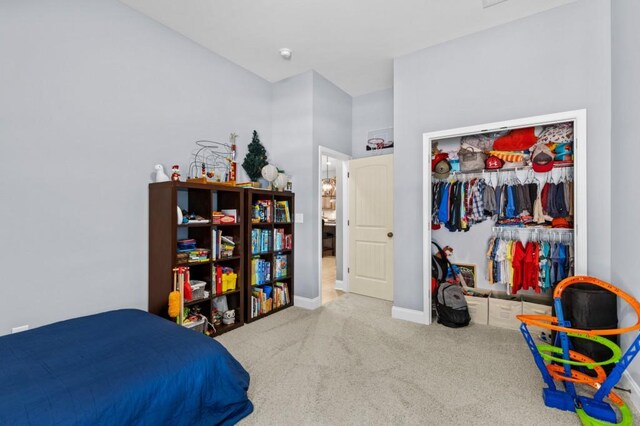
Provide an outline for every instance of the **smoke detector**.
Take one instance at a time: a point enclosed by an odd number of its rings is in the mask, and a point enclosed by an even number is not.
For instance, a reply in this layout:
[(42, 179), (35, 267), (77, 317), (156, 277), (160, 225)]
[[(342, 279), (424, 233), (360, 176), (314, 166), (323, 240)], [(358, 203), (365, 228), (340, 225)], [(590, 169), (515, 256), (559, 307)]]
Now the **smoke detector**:
[(482, 0), (483, 8), (488, 8), (496, 5), (508, 1), (506, 0)]
[(279, 52), (280, 52), (281, 57), (286, 60), (290, 60), (292, 56), (292, 52), (291, 49), (287, 48), (281, 48)]

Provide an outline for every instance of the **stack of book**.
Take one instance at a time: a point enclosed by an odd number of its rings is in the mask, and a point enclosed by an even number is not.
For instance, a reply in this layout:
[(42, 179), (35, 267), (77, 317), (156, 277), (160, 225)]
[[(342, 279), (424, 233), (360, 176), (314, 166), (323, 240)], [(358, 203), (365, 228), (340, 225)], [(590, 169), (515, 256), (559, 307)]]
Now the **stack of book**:
[(287, 250), (292, 250), (292, 234), (285, 234), (284, 228), (275, 228), (274, 247), (274, 251)]
[(258, 200), (252, 207), (252, 223), (271, 223), (272, 219), (272, 200)]
[(271, 297), (273, 288), (270, 286), (263, 287), (257, 287), (252, 291), (251, 304), (251, 319), (267, 313), (271, 311), (273, 307), (273, 300)]
[(177, 263), (202, 262), (209, 260), (210, 250), (202, 248), (197, 248), (197, 244), (195, 239), (184, 239), (177, 242), (177, 252), (176, 259)]
[(275, 222), (284, 223), (290, 223), (291, 221), (290, 213), (289, 208), (289, 201), (277, 201), (275, 207)]
[(190, 251), (189, 252), (188, 262), (204, 262), (209, 260), (209, 252), (211, 252), (207, 249), (203, 249), (197, 248), (197, 249)]
[(253, 258), (251, 262), (251, 285), (255, 286), (260, 285), (267, 283), (271, 281), (271, 262), (263, 259), (257, 258)]
[(279, 254), (274, 256), (274, 279), (287, 278), (288, 276), (288, 255)]
[(271, 237), (272, 231), (265, 229), (252, 229), (251, 236), (251, 240), (252, 254), (266, 253), (270, 250), (271, 242)]
[(275, 306), (273, 307), (277, 308), (288, 305), (290, 301), (289, 296), (289, 292), (287, 284), (281, 282), (277, 282), (274, 286), (274, 295), (273, 297)]
[(214, 260), (226, 258), (231, 257), (234, 255), (235, 246), (236, 244), (232, 236), (228, 236), (222, 235), (222, 231), (218, 230), (214, 230), (212, 236), (212, 251)]

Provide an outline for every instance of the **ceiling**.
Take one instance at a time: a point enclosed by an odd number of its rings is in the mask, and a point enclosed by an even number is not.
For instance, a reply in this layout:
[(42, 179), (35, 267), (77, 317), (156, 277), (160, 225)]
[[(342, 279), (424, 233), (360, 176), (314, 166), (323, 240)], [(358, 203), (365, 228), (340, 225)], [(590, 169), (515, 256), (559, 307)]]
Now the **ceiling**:
[[(571, 0), (511, 0), (483, 9), (481, 0), (195, 0), (121, 0), (121, 1), (235, 63), (272, 82), (278, 81), (311, 69), (315, 70), (353, 96), (392, 87), (393, 82), (393, 58), (430, 46), (575, 1)], [(291, 60), (283, 60), (278, 53), (283, 46), (294, 51)]]

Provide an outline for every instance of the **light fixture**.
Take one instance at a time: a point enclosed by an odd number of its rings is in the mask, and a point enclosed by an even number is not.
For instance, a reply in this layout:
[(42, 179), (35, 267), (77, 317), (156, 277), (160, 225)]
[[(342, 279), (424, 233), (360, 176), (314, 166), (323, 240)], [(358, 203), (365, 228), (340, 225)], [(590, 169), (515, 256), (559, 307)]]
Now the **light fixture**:
[(329, 177), (329, 166), (330, 162), (328, 160), (328, 156), (327, 158), (327, 163), (326, 161), (327, 167), (326, 178), (327, 179), (323, 180), (322, 189), (323, 193), (328, 193), (332, 188)]
[(282, 58), (286, 60), (290, 60), (292, 56), (292, 52), (291, 49), (287, 48), (281, 48), (279, 51)]

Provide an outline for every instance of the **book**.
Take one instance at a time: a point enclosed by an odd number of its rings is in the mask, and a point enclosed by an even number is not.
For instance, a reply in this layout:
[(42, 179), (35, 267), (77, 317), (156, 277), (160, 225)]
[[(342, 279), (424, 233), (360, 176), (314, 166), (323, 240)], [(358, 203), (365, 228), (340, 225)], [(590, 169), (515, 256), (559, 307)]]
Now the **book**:
[(271, 223), (272, 219), (272, 200), (259, 200), (253, 204), (252, 209), (252, 217), (251, 219), (252, 223)]
[(270, 251), (272, 236), (272, 231), (264, 229), (253, 229), (251, 235), (251, 250), (252, 254), (266, 253), (266, 252)]
[(274, 279), (284, 278), (288, 277), (288, 255), (279, 254), (274, 256)]
[(262, 285), (271, 281), (271, 262), (257, 257), (254, 257), (251, 262), (251, 286), (257, 286)]
[(289, 209), (289, 201), (276, 201), (275, 214), (275, 221), (283, 223), (290, 223), (291, 219)]

